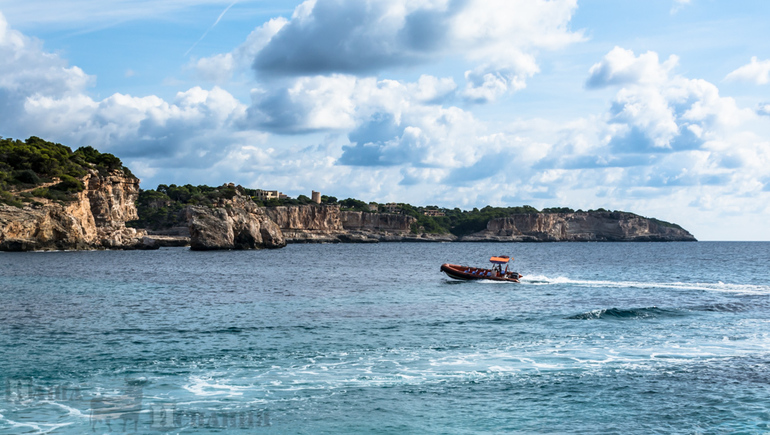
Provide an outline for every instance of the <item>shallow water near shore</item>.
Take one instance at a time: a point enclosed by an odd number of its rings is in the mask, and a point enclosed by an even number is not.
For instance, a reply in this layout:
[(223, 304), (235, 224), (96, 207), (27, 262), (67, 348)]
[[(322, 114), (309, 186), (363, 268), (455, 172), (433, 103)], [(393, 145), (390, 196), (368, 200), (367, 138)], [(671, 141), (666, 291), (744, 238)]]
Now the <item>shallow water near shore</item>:
[[(482, 243), (293, 245), (274, 251), (193, 252), (183, 247), (154, 251), (0, 253), (0, 433), (352, 433), (759, 433), (770, 432), (770, 243), (701, 242), (697, 243), (568, 243), (522, 244)], [(523, 274), (522, 284), (452, 281), (438, 271), (442, 262), (483, 266), (491, 254), (515, 257), (513, 269)]]

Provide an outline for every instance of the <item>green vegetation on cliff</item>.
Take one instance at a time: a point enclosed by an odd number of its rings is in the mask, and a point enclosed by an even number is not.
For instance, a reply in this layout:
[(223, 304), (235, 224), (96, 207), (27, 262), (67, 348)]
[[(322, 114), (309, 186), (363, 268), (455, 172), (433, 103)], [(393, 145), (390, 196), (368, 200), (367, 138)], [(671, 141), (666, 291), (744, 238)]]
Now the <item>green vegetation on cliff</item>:
[(225, 186), (219, 187), (212, 187), (204, 185), (194, 186), (189, 184), (182, 186), (161, 184), (155, 189), (141, 190), (136, 203), (139, 219), (127, 223), (128, 226), (156, 230), (171, 228), (185, 223), (184, 208), (189, 205), (214, 206), (221, 198), (230, 199), (237, 195), (236, 187)]
[[(264, 201), (259, 200), (258, 189), (251, 189), (227, 184), (217, 187), (202, 185), (194, 186), (189, 184), (181, 186), (160, 184), (156, 189), (141, 190), (137, 202), (137, 208), (139, 219), (126, 224), (132, 227), (159, 230), (166, 229), (185, 224), (184, 208), (190, 205), (214, 207), (222, 199), (231, 199), (236, 195), (248, 196), (259, 206), (273, 207), (278, 206), (303, 205), (312, 204), (311, 198), (301, 194), (296, 198), (275, 198)], [(338, 198), (327, 196), (322, 196), (322, 204), (336, 204)], [(362, 203), (356, 200), (349, 199), (344, 201), (356, 201)]]
[(88, 169), (94, 169), (105, 175), (114, 170), (122, 170), (126, 175), (133, 176), (116, 156), (106, 153), (102, 153), (91, 147), (82, 147), (73, 152), (69, 147), (56, 143), (49, 142), (34, 136), (24, 141), (0, 137), (0, 203), (21, 207), (26, 203), (36, 203), (35, 198), (44, 198), (60, 201), (68, 201), (74, 199), (74, 194), (83, 190), (84, 186), (80, 179), (87, 174)]
[[(41, 197), (63, 203), (72, 200), (85, 188), (82, 179), (91, 169), (105, 177), (117, 169), (127, 176), (133, 177), (131, 171), (123, 165), (119, 158), (109, 153), (102, 153), (89, 146), (79, 148), (73, 152), (69, 147), (32, 136), (24, 141), (0, 137), (0, 203), (23, 208), (25, 203), (38, 204)], [(231, 199), (237, 195), (250, 196), (256, 205), (269, 207), (314, 204), (308, 196), (300, 195), (296, 198), (273, 198), (262, 202), (259, 190), (228, 184), (218, 187), (185, 185), (181, 186), (160, 184), (156, 189), (141, 190), (136, 204), (139, 219), (128, 223), (129, 226), (158, 230), (186, 224), (185, 207), (191, 205), (215, 207), (222, 199)], [(469, 210), (442, 208), (435, 206), (415, 206), (404, 203), (386, 205), (366, 202), (353, 198), (339, 200), (335, 197), (323, 195), (321, 199), (322, 204), (337, 204), (342, 211), (381, 212), (391, 212), (414, 217), (416, 221), (410, 230), (415, 233), (448, 234), (463, 236), (484, 230), (490, 220), (518, 214), (549, 213), (574, 213), (573, 209), (564, 207), (546, 208), (540, 211), (528, 205), (513, 207), (491, 207)], [(664, 227), (683, 229), (678, 225), (652, 218), (654, 223)], [(601, 209), (587, 212), (619, 213)]]
[[(182, 186), (161, 184), (156, 189), (142, 190), (137, 201), (139, 220), (129, 222), (130, 226), (155, 230), (161, 230), (185, 224), (184, 208), (189, 205), (194, 205), (214, 207), (222, 199), (231, 199), (237, 194), (250, 197), (258, 206), (284, 206), (313, 204), (309, 197), (301, 194), (296, 198), (271, 199), (265, 202), (258, 201), (258, 191), (229, 184), (218, 187), (186, 185)], [(394, 213), (415, 217), (416, 221), (411, 227), (412, 233), (447, 234), (451, 233), (456, 236), (464, 236), (484, 230), (490, 220), (518, 214), (553, 213), (575, 213), (573, 209), (564, 207), (546, 208), (540, 210), (528, 205), (512, 207), (497, 207), (487, 206), (481, 209), (463, 210), (456, 208), (451, 209), (434, 206), (421, 207), (399, 202)], [(387, 207), (382, 204), (369, 203), (353, 198), (339, 200), (332, 196), (322, 196), (322, 204), (337, 204), (342, 211), (387, 212)], [(652, 219), (660, 225), (679, 228), (677, 225)], [(601, 208), (587, 212), (602, 213), (616, 213)]]
[[(489, 220), (497, 218), (509, 216), (513, 214), (520, 214), (539, 213), (537, 209), (528, 205), (512, 207), (495, 207), (487, 206), (481, 209), (475, 208), (471, 210), (462, 210), (458, 208), (450, 209), (440, 209), (436, 206), (420, 207), (415, 207), (408, 204), (400, 204), (402, 213), (417, 218), (417, 222), (412, 226), (412, 232), (417, 233), (422, 232), (436, 234), (443, 234), (450, 233), (457, 236), (462, 236), (484, 230)], [(431, 216), (424, 213), (442, 212), (445, 216)]]

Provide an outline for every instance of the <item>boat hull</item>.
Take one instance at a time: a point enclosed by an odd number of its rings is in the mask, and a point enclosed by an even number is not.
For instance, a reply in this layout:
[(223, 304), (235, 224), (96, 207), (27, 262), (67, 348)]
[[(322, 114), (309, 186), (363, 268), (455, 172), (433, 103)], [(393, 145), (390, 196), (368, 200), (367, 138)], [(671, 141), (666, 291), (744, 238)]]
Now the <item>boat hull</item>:
[(487, 280), (511, 282), (519, 282), (520, 275), (516, 272), (510, 272), (507, 274), (500, 276), (494, 271), (490, 269), (477, 268), (451, 264), (442, 264), (440, 270), (453, 279), (470, 281), (475, 280)]

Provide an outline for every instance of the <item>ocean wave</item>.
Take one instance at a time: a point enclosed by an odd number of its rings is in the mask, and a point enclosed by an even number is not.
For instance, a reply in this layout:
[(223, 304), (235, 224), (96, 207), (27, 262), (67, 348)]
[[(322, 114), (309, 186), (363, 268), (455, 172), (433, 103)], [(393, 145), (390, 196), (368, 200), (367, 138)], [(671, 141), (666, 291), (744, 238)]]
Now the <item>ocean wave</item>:
[(678, 310), (663, 309), (656, 307), (647, 307), (645, 308), (623, 309), (616, 308), (602, 309), (594, 310), (568, 317), (566, 319), (575, 320), (617, 319), (639, 319), (669, 317), (677, 317), (684, 314)]

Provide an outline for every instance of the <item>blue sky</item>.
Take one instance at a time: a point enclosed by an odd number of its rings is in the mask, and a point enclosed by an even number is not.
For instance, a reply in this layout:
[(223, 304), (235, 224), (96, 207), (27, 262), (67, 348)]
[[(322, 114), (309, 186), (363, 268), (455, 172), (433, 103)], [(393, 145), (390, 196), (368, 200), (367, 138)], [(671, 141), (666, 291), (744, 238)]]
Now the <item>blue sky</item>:
[(89, 145), (120, 156), (150, 189), (161, 183), (218, 185), (226, 182), (307, 195), (311, 189), (339, 197), (468, 208), (492, 205), (620, 209), (679, 223), (701, 240), (770, 240), (770, 26), (770, 2), (698, 0), (383, 0), (233, 1), (198, 0), (0, 1), (0, 101), (0, 136), (19, 138), (35, 135), (75, 147)]

